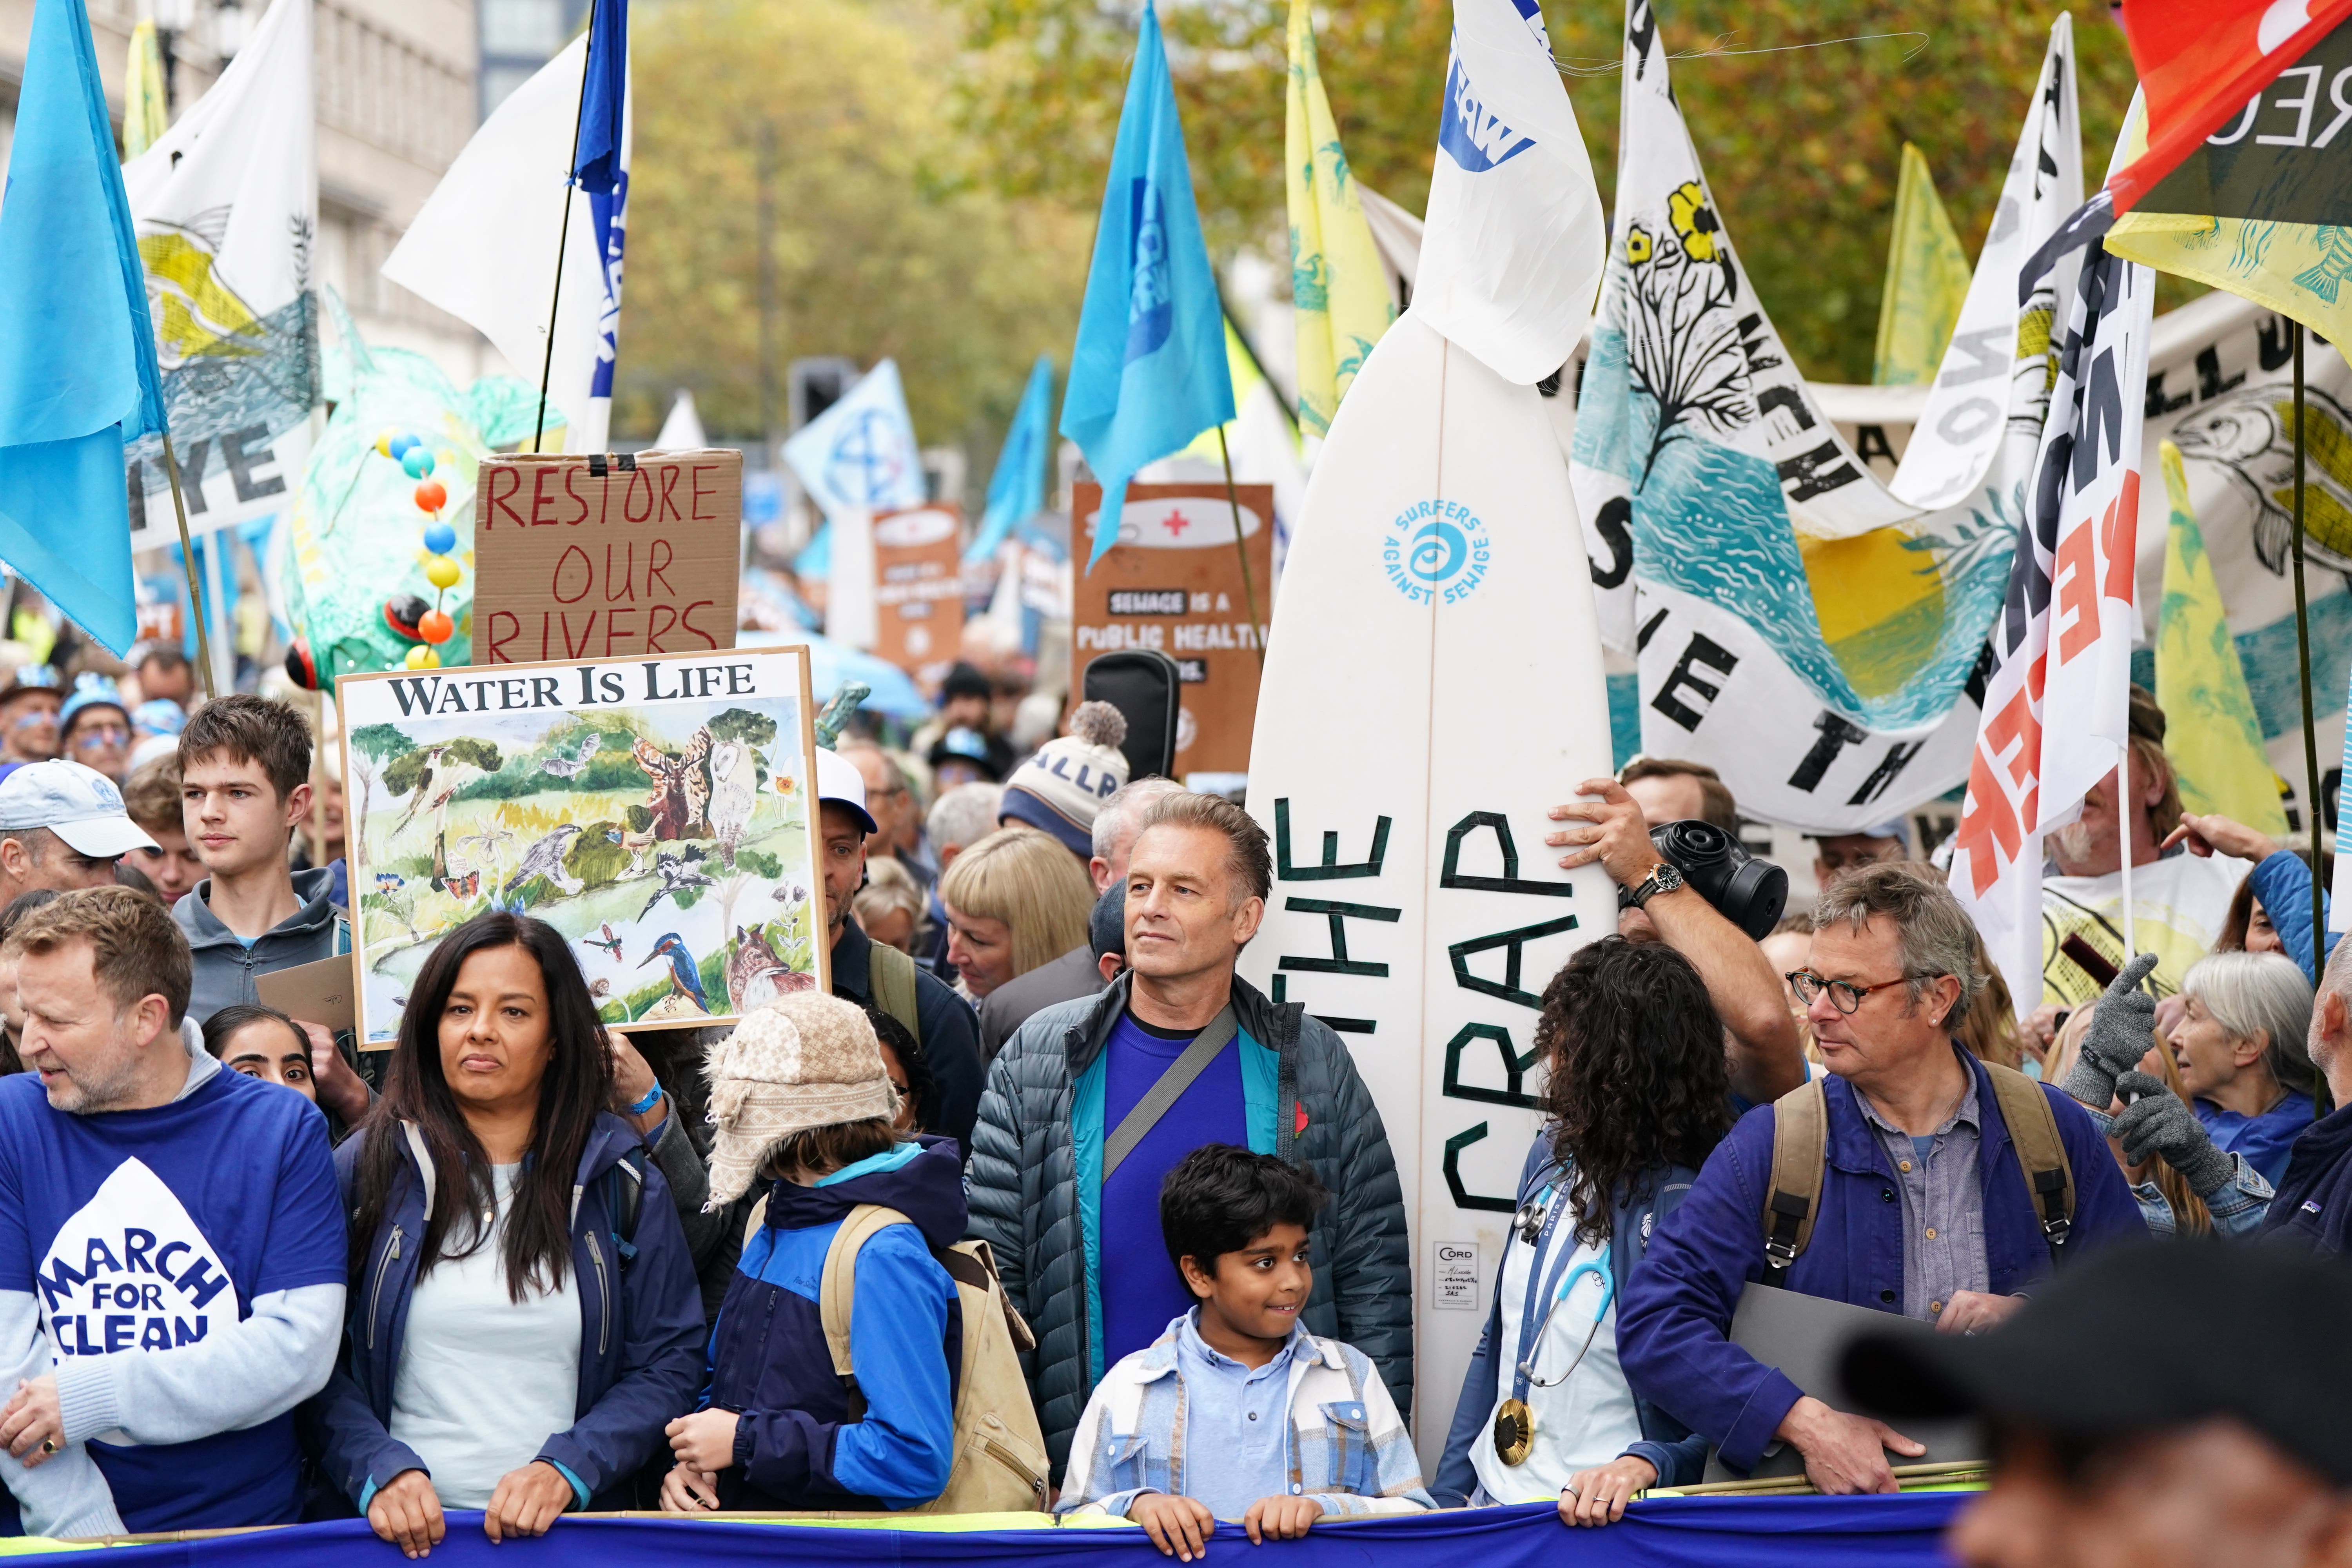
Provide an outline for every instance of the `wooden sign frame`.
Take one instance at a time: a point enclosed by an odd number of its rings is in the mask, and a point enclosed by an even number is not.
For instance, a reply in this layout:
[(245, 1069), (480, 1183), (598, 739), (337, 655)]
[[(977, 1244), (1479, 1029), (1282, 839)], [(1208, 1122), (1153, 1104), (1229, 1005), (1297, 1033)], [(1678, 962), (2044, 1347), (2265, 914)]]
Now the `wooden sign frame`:
[(619, 1028), (725, 1025), (786, 991), (830, 988), (818, 822), (809, 648), (797, 646), (625, 660), (481, 666), (343, 676), (336, 685), (348, 800), (353, 979), (362, 1048), (386, 1049), (396, 1040), (406, 990), (438, 936), (489, 909), (507, 909), (548, 921), (571, 942), (605, 1022)]

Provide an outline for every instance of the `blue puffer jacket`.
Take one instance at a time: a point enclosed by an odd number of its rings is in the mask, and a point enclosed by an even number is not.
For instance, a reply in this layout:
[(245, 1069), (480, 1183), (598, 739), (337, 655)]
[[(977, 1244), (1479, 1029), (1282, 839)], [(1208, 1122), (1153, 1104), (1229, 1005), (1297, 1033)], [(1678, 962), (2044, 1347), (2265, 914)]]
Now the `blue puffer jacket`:
[[(961, 1240), (967, 1214), (955, 1139), (926, 1136), (835, 1173), (812, 1187), (775, 1181), (766, 1197), (763, 1227), (745, 1246), (710, 1341), (710, 1382), (702, 1405), (738, 1412), (733, 1466), (718, 1476), (722, 1508), (798, 1511), (907, 1507), (929, 1500), (946, 1488), (953, 1458), (954, 1389), (961, 1372), (961, 1322), (953, 1280), (932, 1254)], [(854, 1411), (828, 1350), (820, 1308), (824, 1263), (834, 1237), (853, 1209), (866, 1203), (897, 1209), (914, 1223), (877, 1231), (858, 1251), (850, 1328), (851, 1355), (862, 1410)]]
[[(1501, 1336), (1502, 1268), (1498, 1265), (1490, 1313), (1466, 1374), (1432, 1493), (1441, 1507), (1466, 1507), (1479, 1484), (1471, 1458), (1472, 1444), (1486, 1438), (1499, 1384), (1494, 1350)], [(1645, 1254), (1655, 1226), (1680, 1206), (1697, 1173), (1678, 1165), (1662, 1173), (1638, 1198), (1616, 1205), (1612, 1215), (1610, 1259), (1616, 1300), (1623, 1300), (1628, 1279)], [(1649, 1461), (1658, 1472), (1655, 1487), (1694, 1485), (1703, 1478), (1706, 1442), (1634, 1388), (1633, 1392), (1642, 1438), (1624, 1451)], [(1565, 1180), (1570, 1166), (1556, 1154), (1548, 1126), (1531, 1145), (1518, 1184), (1516, 1204), (1523, 1205), (1546, 1185)]]
[[(571, 1479), (581, 1507), (622, 1508), (635, 1505), (628, 1483), (662, 1446), (666, 1424), (693, 1408), (703, 1321), (694, 1268), (667, 1183), (650, 1162), (625, 1162), (640, 1142), (635, 1131), (616, 1115), (601, 1114), (575, 1173), (572, 1283), (583, 1321), (574, 1424), (549, 1437), (538, 1455)], [(303, 1409), (304, 1432), (331, 1484), (363, 1512), (375, 1490), (404, 1470), (427, 1468), (415, 1452), (389, 1436), (388, 1424), (425, 1225), (436, 1198), (430, 1163), (420, 1158), (423, 1138), (411, 1128), (406, 1142), (405, 1185), (369, 1246), (364, 1268), (352, 1281), (343, 1351), (330, 1383)], [(354, 1206), (358, 1156), (368, 1134), (360, 1132), (336, 1150), (337, 1172), (346, 1209)], [(620, 1184), (643, 1181), (631, 1253), (622, 1247), (612, 1207), (625, 1205)]]
[[(1128, 1001), (1131, 975), (1123, 974), (1100, 994), (1052, 1006), (1027, 1019), (992, 1064), (968, 1165), (971, 1235), (990, 1242), (1009, 1299), (1034, 1332), (1039, 1349), (1024, 1358), (1057, 1482), (1067, 1461), (1072, 1436), (1099, 1376), (1098, 1218), (1106, 1043)], [(1297, 1004), (1275, 1004), (1236, 975), (1230, 994), (1239, 1029), (1249, 1144), (1254, 1151), (1307, 1164), (1333, 1196), (1310, 1226), (1313, 1286), (1299, 1318), (1309, 1332), (1354, 1345), (1372, 1361), (1401, 1415), (1410, 1415), (1412, 1383), (1412, 1279), (1401, 1188), (1380, 1114), (1339, 1037)]]

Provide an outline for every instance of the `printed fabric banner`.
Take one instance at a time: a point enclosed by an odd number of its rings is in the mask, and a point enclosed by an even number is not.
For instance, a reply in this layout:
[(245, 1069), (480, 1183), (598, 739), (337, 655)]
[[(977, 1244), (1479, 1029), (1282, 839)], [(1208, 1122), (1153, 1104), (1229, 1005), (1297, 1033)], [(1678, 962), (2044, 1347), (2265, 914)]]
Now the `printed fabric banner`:
[[(1448, 1568), (1473, 1560), (1485, 1568), (1549, 1568), (1570, 1551), (1582, 1568), (1929, 1568), (1941, 1564), (1940, 1537), (1965, 1497), (1936, 1492), (1884, 1497), (1654, 1500), (1633, 1503), (1618, 1524), (1568, 1533), (1552, 1504), (1318, 1521), (1304, 1539), (1255, 1549), (1233, 1523), (1214, 1532), (1219, 1553), (1272, 1552), (1285, 1568), (1354, 1568), (1376, 1557), (1384, 1568)], [(995, 1528), (972, 1529), (951, 1518), (795, 1524), (741, 1520), (570, 1516), (543, 1537), (488, 1543), (478, 1511), (449, 1510), (446, 1539), (433, 1552), (448, 1568), (506, 1568), (542, 1553), (569, 1568), (671, 1568), (688, 1556), (704, 1568), (765, 1568), (781, 1562), (804, 1568), (1009, 1568), (1012, 1564), (1108, 1568), (1164, 1568), (1167, 1563), (1139, 1527), (1026, 1515), (980, 1516)], [(370, 1553), (390, 1553), (362, 1521), (350, 1520), (208, 1539), (112, 1549), (109, 1568), (343, 1568)], [(34, 1552), (15, 1560), (37, 1564), (45, 1556)], [(82, 1559), (58, 1555), (59, 1568)]]
[[(289, 509), (313, 438), (310, 413), (321, 399), (317, 300), (310, 288), (317, 225), (311, 0), (275, 0), (252, 37), (208, 92), (121, 172), (144, 268), (166, 405), (191, 531), (198, 534)], [(161, 437), (152, 436), (128, 448), (132, 547), (142, 550), (176, 542), (178, 537)]]
[(1654, 9), (1633, 0), (1626, 28), (1616, 227), (1579, 403), (1572, 469), (1606, 640), (1638, 658), (1643, 750), (1715, 763), (1748, 811), (1804, 828), (1840, 832), (1866, 828), (1949, 789), (1965, 775), (1987, 631), (2004, 589), (2050, 384), (2050, 327), (2072, 279), (2063, 271), (2020, 305), (2016, 279), (2025, 260), (2080, 202), (2082, 178), (2071, 23), (2057, 21), (1959, 320), (1897, 470), (1884, 482), (1837, 429), (1779, 340), (1726, 234), (1671, 86)]

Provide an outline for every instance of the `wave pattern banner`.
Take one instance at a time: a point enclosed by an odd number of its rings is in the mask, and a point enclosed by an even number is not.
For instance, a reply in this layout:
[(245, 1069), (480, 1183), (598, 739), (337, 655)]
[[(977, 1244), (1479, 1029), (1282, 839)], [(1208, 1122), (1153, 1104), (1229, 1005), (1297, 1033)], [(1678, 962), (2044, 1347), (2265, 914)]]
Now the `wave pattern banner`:
[(2022, 262), (2079, 201), (2082, 181), (2071, 26), (2062, 15), (2052, 37), (1959, 320), (1898, 471), (1883, 482), (1827, 416), (1772, 327), (1722, 224), (1668, 79), (1667, 57), (1650, 0), (1632, 0), (1626, 22), (1618, 205), (1601, 308), (1579, 396), (1573, 473), (1607, 639), (1639, 658), (1643, 750), (1714, 763), (1748, 811), (1808, 828), (1843, 832), (1867, 826), (1947, 791), (1965, 774), (1986, 630), (2001, 596), (2051, 379), (2049, 332), (2069, 276), (2020, 303), (2015, 282)]

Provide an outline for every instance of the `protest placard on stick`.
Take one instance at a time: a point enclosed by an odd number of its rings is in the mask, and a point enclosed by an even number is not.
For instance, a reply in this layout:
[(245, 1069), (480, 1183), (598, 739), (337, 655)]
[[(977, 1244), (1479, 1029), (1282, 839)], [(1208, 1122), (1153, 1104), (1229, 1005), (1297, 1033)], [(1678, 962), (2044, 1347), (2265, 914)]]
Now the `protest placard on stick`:
[(633, 456), (515, 454), (484, 459), (477, 479), (473, 644), (478, 663), (497, 665), (725, 650), (734, 645), (740, 544), (741, 453), (720, 449)]
[[(1232, 500), (1222, 484), (1129, 485), (1122, 506), (1118, 542), (1075, 582), (1073, 613), (1073, 701), (1083, 690), (1083, 667), (1099, 653), (1129, 648), (1158, 648), (1177, 661), (1183, 684), (1174, 774), (1246, 771), (1259, 689), (1265, 627), (1252, 621), (1240, 551), (1235, 550), (1235, 510), (1261, 614), (1266, 612), (1272, 571), (1272, 488), (1264, 484), (1238, 486)], [(1100, 487), (1086, 482), (1075, 487), (1075, 526), (1080, 537), (1092, 541), (1101, 508)]]
[(957, 656), (964, 617), (961, 508), (949, 501), (877, 514), (873, 524), (876, 593), (878, 624), (875, 652), (911, 673), (929, 665), (942, 665)]

